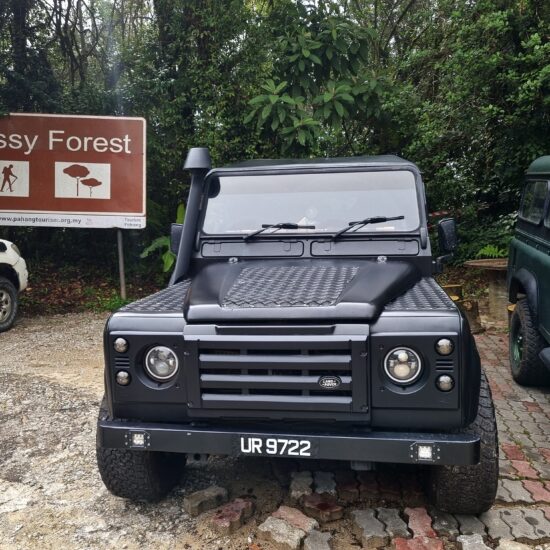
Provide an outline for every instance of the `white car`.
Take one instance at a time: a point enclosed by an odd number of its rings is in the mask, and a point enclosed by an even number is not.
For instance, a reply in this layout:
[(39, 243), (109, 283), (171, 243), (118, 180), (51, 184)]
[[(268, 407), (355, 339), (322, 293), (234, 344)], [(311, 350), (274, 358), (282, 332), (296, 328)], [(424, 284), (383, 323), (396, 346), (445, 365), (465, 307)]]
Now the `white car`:
[(28, 277), (26, 262), (21, 256), (20, 252), (16, 245), (8, 241), (0, 239), (0, 332), (4, 332), (11, 328), (15, 320), (18, 308), (19, 294), (27, 287)]

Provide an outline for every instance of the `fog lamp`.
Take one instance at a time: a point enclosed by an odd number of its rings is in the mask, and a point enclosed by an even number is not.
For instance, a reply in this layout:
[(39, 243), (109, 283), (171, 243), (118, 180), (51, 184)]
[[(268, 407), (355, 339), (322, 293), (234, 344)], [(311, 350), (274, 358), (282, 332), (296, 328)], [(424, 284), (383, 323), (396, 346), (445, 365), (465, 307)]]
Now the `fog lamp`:
[(384, 368), (387, 375), (393, 382), (403, 385), (409, 384), (415, 381), (421, 373), (421, 361), (419, 355), (410, 348), (401, 347), (394, 349), (387, 354), (384, 363)]
[(452, 390), (454, 387), (454, 381), (452, 377), (448, 375), (440, 375), (436, 380), (436, 385), (438, 389), (444, 392), (448, 392)]
[(119, 385), (126, 386), (130, 383), (131, 379), (130, 374), (126, 371), (121, 370), (116, 373), (116, 381)]
[(446, 338), (442, 338), (437, 341), (435, 348), (438, 354), (445, 356), (449, 355), (454, 351), (454, 345), (451, 339)]
[(417, 456), (418, 460), (426, 460), (430, 461), (433, 460), (433, 449), (431, 445), (418, 445), (417, 450)]
[(113, 346), (116, 352), (123, 353), (128, 350), (129, 346), (128, 342), (124, 338), (118, 337), (114, 342)]
[(145, 445), (145, 433), (135, 432), (133, 433), (132, 434), (132, 446), (137, 447), (144, 447)]
[(175, 376), (178, 369), (178, 360), (176, 354), (170, 348), (163, 346), (157, 346), (150, 349), (145, 358), (145, 368), (150, 377), (158, 381), (165, 381)]

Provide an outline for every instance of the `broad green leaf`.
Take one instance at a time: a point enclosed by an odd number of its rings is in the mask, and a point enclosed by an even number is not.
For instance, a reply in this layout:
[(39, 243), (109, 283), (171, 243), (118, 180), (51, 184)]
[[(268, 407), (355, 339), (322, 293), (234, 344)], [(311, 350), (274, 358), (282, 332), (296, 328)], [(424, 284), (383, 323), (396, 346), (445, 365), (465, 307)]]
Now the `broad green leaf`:
[(181, 224), (184, 222), (185, 214), (185, 205), (184, 203), (180, 203), (177, 208), (176, 219), (176, 223)]
[(271, 104), (267, 104), (262, 110), (261, 115), (261, 119), (263, 120), (267, 119), (270, 114), (272, 110), (272, 106)]

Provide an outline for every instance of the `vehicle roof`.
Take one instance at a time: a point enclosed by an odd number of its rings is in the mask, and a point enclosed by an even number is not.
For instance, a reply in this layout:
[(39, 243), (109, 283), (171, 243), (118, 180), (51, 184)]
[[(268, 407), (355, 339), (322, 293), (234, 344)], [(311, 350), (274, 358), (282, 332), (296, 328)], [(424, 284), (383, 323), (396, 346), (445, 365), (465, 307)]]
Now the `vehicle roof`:
[(545, 155), (547, 156), (542, 156), (538, 158), (532, 162), (527, 170), (527, 174), (550, 174), (550, 155)]
[(214, 169), (215, 171), (258, 170), (264, 169), (271, 170), (279, 168), (282, 170), (296, 168), (321, 168), (345, 166), (374, 166), (413, 167), (419, 170), (413, 163), (396, 155), (380, 155), (376, 156), (363, 156), (347, 157), (325, 158), (301, 159), (266, 159), (250, 160)]

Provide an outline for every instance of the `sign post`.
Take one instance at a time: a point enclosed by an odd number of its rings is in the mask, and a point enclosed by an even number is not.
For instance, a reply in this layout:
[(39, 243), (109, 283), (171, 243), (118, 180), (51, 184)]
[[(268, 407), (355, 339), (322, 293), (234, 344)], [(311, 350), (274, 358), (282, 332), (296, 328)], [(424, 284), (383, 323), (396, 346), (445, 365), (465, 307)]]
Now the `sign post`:
[(117, 228), (117, 239), (121, 280), (121, 296), (125, 297), (124, 267), (122, 229), (140, 229), (146, 226), (146, 189), (145, 166), (146, 159), (145, 120), (141, 118), (30, 114), (16, 113), (0, 119), (0, 225), (87, 228)]

